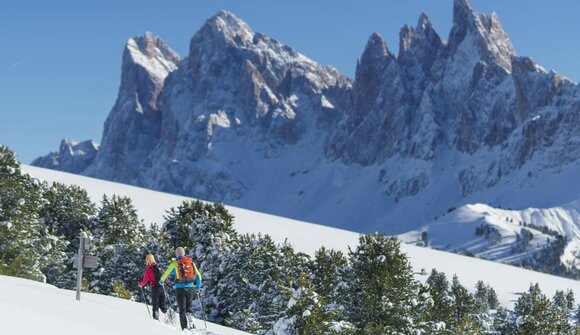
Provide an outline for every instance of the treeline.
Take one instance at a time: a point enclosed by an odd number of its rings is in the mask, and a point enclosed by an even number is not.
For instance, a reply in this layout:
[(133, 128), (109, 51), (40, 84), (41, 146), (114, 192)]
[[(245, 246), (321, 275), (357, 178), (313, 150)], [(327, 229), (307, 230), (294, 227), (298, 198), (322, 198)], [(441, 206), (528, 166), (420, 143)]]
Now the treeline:
[(433, 270), (424, 282), (417, 280), (407, 256), (401, 252), (399, 240), (378, 233), (361, 236), (358, 245), (347, 253), (320, 248), (313, 257), (296, 251), (288, 244), (277, 244), (268, 235), (240, 234), (233, 229), (234, 219), (222, 205), (188, 201), (167, 211), (163, 225), (146, 227), (139, 219), (130, 199), (122, 197), (104, 197), (98, 205), (91, 202), (86, 191), (75, 186), (41, 183), (22, 173), (13, 152), (0, 145), (0, 274), (24, 277), (71, 289), (76, 285), (70, 259), (77, 250), (78, 232), (82, 229), (91, 236), (93, 246), (89, 253), (99, 256), (102, 261), (98, 269), (86, 272), (84, 290), (131, 299), (138, 299), (137, 283), (143, 274), (145, 253), (154, 253), (162, 265), (167, 264), (176, 246), (184, 246), (194, 258), (204, 276), (203, 301), (210, 321), (258, 334), (494, 334), (579, 334), (577, 310), (572, 292), (558, 292), (550, 301), (535, 284), (520, 296), (513, 312), (500, 307), (494, 289), (480, 281), (473, 289), (464, 288), (455, 275), (450, 281), (444, 273)]

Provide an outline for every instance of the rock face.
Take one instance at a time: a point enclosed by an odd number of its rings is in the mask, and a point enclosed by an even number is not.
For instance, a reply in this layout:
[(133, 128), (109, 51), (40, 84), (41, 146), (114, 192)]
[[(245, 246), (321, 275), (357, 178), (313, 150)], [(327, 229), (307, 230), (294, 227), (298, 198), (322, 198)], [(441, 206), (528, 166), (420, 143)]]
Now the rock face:
[(71, 140), (63, 140), (61, 143), (60, 148), (58, 152), (53, 152), (45, 156), (35, 159), (32, 163), (32, 165), (51, 169), (79, 174), (86, 170), (88, 166), (92, 163), (99, 149), (99, 145), (90, 140), (79, 143)]
[[(531, 192), (580, 171), (580, 103), (578, 86), (560, 75), (546, 71), (529, 58), (517, 55), (496, 14), (478, 15), (467, 0), (455, 0), (453, 10), (453, 25), (447, 41), (442, 40), (425, 13), (421, 15), (416, 26), (402, 27), (398, 55), (393, 54), (379, 34), (372, 34), (358, 64), (353, 82), (334, 69), (320, 65), (287, 46), (255, 31), (231, 13), (221, 12), (209, 19), (191, 40), (188, 56), (182, 60), (158, 38), (150, 35), (130, 39), (124, 52), (120, 94), (105, 124), (102, 147), (90, 165), (77, 173), (173, 192), (360, 231), (377, 229), (400, 232), (429, 222), (449, 208), (471, 202), (500, 202), (510, 207), (554, 205), (550, 192)], [(580, 191), (569, 190), (567, 197), (580, 197)]]
[(159, 37), (154, 37), (150, 32), (142, 36), (129, 39), (124, 49), (121, 76), (121, 83), (117, 100), (106, 121), (100, 150), (94, 162), (83, 174), (111, 180), (124, 181), (132, 181), (137, 177), (138, 167), (151, 152), (159, 140), (161, 129), (162, 116), (158, 99), (163, 87), (164, 81), (168, 74), (177, 69), (180, 57), (165, 44)]

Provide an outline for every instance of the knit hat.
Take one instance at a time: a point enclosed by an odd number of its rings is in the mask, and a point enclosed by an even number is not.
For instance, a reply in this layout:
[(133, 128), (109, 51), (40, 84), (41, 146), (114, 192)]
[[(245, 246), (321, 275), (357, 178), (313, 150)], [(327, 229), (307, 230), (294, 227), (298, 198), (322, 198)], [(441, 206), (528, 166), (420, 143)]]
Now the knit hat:
[(185, 249), (182, 247), (177, 247), (175, 251), (176, 255), (176, 256), (180, 257), (178, 256), (185, 256)]

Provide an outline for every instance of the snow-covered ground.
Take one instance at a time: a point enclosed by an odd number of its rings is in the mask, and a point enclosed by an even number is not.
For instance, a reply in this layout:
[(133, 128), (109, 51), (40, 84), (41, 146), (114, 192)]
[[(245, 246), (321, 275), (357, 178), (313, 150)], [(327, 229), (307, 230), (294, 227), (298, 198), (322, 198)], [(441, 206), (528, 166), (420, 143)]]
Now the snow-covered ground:
[[(182, 331), (150, 318), (144, 304), (107, 296), (86, 293), (82, 293), (80, 301), (76, 301), (74, 291), (59, 289), (50, 285), (28, 280), (0, 275), (0, 290), (2, 294), (0, 301), (0, 319), (2, 334), (50, 334), (67, 335), (71, 334), (96, 335), (117, 335), (137, 334), (141, 335), (154, 334), (182, 334)], [(195, 321), (198, 329), (193, 333), (203, 335), (242, 335), (247, 333), (213, 324), (208, 323), (208, 330), (203, 330), (203, 321)]]
[[(572, 265), (578, 262), (576, 255), (580, 250), (580, 201), (575, 201), (562, 206), (549, 208), (529, 208), (521, 210), (516, 210), (496, 208), (483, 204), (472, 204), (463, 206), (418, 229), (399, 235), (402, 240), (411, 243), (421, 243), (421, 234), (427, 231), (429, 238), (429, 245), (434, 248), (449, 251), (456, 251), (462, 253), (469, 251), (480, 257), (506, 263), (516, 263), (531, 256), (545, 247), (548, 241), (555, 239), (557, 234), (568, 239), (569, 241), (560, 260), (563, 264)], [(518, 243), (518, 234), (521, 238), (523, 229), (529, 230), (533, 236), (526, 250), (514, 250)], [(475, 234), (476, 228), (486, 226), (496, 231), (487, 237)]]
[[(580, 282), (484, 260), (407, 244), (403, 244), (402, 249), (409, 257), (419, 279), (426, 279), (419, 273), (423, 268), (428, 272), (433, 268), (444, 272), (450, 277), (456, 273), (464, 285), (473, 288), (478, 280), (488, 283), (496, 290), (501, 303), (508, 308), (512, 308), (520, 293), (528, 289), (530, 283), (538, 283), (543, 291), (551, 297), (556, 290), (572, 289), (576, 296), (580, 296)], [(312, 254), (321, 246), (346, 251), (358, 243), (358, 233), (338, 229), (279, 217), (228, 206), (228, 210), (235, 216), (235, 228), (242, 233), (263, 233), (271, 235), (278, 242), (288, 241), (293, 244), (296, 250)], [(131, 198), (138, 211), (140, 217), (148, 224), (154, 222), (161, 223), (166, 210), (190, 198), (163, 193), (126, 185), (45, 169), (23, 165), (22, 170), (41, 180), (77, 185), (87, 190), (94, 202), (100, 201), (102, 194), (127, 196)], [(465, 234), (471, 233), (473, 227), (466, 229)], [(447, 230), (449, 234), (462, 231)], [(458, 215), (462, 212), (457, 210), (454, 215)]]

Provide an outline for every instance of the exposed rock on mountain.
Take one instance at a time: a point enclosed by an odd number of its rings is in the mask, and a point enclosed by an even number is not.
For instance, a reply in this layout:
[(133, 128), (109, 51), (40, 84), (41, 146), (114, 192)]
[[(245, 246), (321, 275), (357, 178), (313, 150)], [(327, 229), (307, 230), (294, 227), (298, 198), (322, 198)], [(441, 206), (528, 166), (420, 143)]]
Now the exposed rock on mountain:
[(57, 170), (80, 174), (92, 163), (99, 149), (99, 145), (90, 140), (79, 143), (71, 140), (61, 140), (59, 152), (53, 152), (45, 156), (35, 159), (32, 163), (32, 165)]
[(478, 15), (467, 0), (454, 1), (453, 26), (446, 42), (436, 31), (426, 14), (421, 14), (415, 27), (405, 26), (400, 31), (399, 53), (393, 53), (378, 34), (372, 34), (357, 66), (354, 83), (334, 69), (320, 65), (290, 47), (255, 31), (231, 13), (221, 12), (209, 19), (191, 39), (189, 53), (183, 60), (152, 34), (128, 40), (124, 55), (119, 97), (105, 125), (102, 147), (90, 165), (78, 173), (231, 204), (315, 222), (363, 231), (376, 230), (403, 232), (434, 220), (449, 208), (475, 202), (498, 203), (515, 208), (555, 206), (553, 192), (564, 195), (557, 200), (566, 203), (580, 198), (580, 194), (567, 179), (580, 174), (580, 113), (579, 87), (574, 83), (535, 64), (531, 58), (518, 57), (496, 14)]

